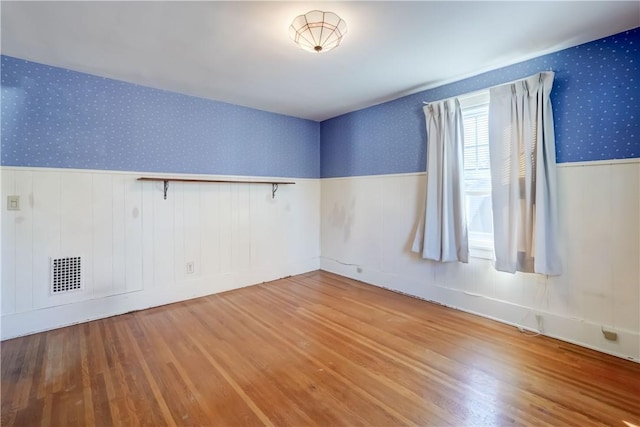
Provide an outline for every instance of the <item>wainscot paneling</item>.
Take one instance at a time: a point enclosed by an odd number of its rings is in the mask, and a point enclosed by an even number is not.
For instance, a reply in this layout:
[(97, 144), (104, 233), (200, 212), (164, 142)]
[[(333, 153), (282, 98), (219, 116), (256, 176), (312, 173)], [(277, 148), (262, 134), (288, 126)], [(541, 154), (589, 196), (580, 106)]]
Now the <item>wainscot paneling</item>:
[[(20, 211), (9, 211), (2, 205), (2, 339), (8, 338), (88, 320), (214, 293), (313, 270), (319, 269), (320, 181), (315, 179), (295, 179), (296, 185), (281, 185), (274, 199), (268, 184), (170, 183), (167, 199), (163, 199), (162, 182), (139, 182), (140, 173), (13, 167), (3, 167), (1, 171), (2, 201), (10, 195), (20, 195)], [(61, 295), (50, 295), (50, 257), (83, 256), (84, 289)], [(193, 263), (193, 272), (187, 272), (187, 263)], [(194, 175), (170, 175), (190, 178)]]
[[(422, 207), (426, 177), (424, 173), (324, 179), (322, 183), (321, 264), (322, 269), (475, 313), (530, 330), (539, 331), (536, 315), (541, 316), (541, 333), (640, 362), (640, 160), (620, 161), (567, 164), (558, 167), (560, 214), (564, 274), (557, 277), (518, 273), (514, 275), (495, 271), (490, 260), (472, 258), (468, 264), (453, 263), (441, 264), (423, 260), (410, 250), (417, 220)], [(600, 328), (610, 329), (618, 333), (618, 341), (607, 341)]]

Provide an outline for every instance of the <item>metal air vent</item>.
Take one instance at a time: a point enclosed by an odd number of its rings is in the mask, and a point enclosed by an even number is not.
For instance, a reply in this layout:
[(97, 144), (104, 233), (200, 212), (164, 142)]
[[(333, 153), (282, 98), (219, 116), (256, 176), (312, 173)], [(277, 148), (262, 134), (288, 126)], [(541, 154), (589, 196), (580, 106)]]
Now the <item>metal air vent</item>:
[(51, 258), (51, 285), (50, 292), (54, 295), (82, 289), (83, 285), (82, 275), (82, 258), (78, 256), (76, 257)]

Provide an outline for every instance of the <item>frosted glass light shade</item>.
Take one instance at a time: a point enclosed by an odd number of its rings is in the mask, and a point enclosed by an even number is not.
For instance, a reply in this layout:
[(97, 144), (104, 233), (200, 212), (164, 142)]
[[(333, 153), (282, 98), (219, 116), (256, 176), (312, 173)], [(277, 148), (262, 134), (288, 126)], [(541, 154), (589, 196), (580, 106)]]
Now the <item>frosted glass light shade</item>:
[(318, 53), (327, 52), (338, 46), (347, 31), (347, 27), (346, 22), (333, 12), (325, 12), (317, 10), (313, 10), (305, 14), (297, 16), (293, 21), (289, 28), (289, 37), (300, 47), (305, 50)]

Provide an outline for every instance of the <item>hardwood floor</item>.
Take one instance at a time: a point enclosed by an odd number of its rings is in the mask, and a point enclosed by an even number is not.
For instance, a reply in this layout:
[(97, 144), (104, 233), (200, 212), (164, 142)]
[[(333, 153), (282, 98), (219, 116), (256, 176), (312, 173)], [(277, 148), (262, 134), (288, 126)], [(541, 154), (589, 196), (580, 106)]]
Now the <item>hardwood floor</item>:
[(314, 272), (260, 285), (6, 341), (1, 344), (2, 387), (1, 414), (2, 425), (270, 425), (377, 425), (589, 425), (640, 426), (640, 365), (549, 338), (526, 336), (512, 327), (323, 272)]

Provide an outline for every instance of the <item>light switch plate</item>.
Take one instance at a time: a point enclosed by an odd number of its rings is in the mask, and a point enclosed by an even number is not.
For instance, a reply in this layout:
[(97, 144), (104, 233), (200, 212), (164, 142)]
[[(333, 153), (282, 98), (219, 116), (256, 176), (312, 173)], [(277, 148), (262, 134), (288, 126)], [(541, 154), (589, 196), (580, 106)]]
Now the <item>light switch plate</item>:
[(15, 211), (20, 210), (20, 197), (16, 195), (10, 195), (12, 196), (7, 196), (7, 210), (13, 210)]

